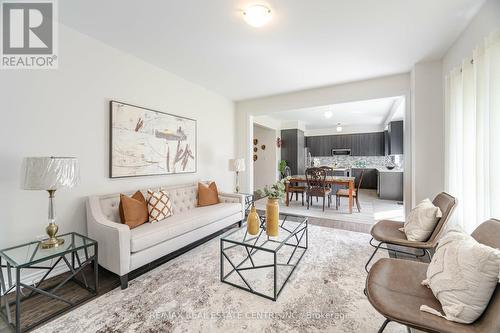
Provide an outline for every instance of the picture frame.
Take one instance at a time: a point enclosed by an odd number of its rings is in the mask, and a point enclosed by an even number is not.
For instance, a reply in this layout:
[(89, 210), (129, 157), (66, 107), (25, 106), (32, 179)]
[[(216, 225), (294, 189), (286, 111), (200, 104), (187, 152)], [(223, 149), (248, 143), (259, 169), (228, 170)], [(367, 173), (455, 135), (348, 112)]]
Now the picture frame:
[(197, 120), (189, 118), (118, 101), (110, 100), (110, 139), (109, 178), (120, 178), (177, 174), (197, 173)]

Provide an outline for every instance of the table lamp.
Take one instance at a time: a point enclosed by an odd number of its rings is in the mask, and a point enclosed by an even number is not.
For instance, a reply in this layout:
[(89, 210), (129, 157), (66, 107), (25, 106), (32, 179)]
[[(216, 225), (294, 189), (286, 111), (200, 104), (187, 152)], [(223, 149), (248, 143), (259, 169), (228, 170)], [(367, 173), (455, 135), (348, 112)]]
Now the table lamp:
[(239, 187), (239, 172), (245, 171), (245, 160), (242, 158), (238, 158), (240, 159), (231, 159), (230, 162), (230, 171), (236, 172), (236, 193), (239, 193), (240, 188)]
[(49, 238), (40, 244), (43, 249), (53, 248), (63, 244), (65, 239), (58, 239), (56, 235), (58, 231), (58, 227), (55, 223), (55, 213), (54, 198), (56, 189), (69, 188), (76, 186), (79, 180), (79, 168), (77, 159), (72, 157), (26, 157), (23, 164), (22, 185), (23, 189), (28, 190), (43, 190), (47, 191), (49, 195), (48, 218), (49, 225), (45, 228)]

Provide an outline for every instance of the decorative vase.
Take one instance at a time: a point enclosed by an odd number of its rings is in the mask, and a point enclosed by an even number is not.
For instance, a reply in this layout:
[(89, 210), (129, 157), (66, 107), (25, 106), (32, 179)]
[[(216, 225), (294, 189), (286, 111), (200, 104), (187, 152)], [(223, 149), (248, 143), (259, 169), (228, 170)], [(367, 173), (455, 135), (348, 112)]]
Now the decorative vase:
[(278, 199), (274, 198), (268, 198), (268, 200), (266, 206), (266, 232), (268, 236), (278, 236), (279, 220), (279, 208)]
[(252, 235), (255, 235), (259, 233), (260, 225), (260, 219), (254, 204), (253, 203), (249, 214), (247, 218), (247, 232)]

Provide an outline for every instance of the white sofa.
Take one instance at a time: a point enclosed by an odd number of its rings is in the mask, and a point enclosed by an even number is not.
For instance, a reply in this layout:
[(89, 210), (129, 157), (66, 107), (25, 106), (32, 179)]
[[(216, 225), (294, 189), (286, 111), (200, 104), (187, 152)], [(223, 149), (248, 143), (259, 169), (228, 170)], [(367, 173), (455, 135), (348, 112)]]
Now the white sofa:
[[(160, 187), (167, 192), (172, 202), (173, 216), (156, 223), (146, 223), (133, 229), (121, 223), (118, 210), (120, 193), (100, 196), (90, 196), (87, 201), (87, 227), (89, 237), (98, 241), (99, 251), (99, 264), (105, 268), (119, 275), (123, 289), (127, 288), (129, 272), (225, 228), (231, 225), (242, 221), (245, 215), (244, 208), (244, 196), (236, 194), (219, 193), (220, 204), (203, 207), (197, 207), (197, 184), (186, 184), (188, 185), (166, 186)], [(146, 197), (146, 190), (141, 190)], [(133, 192), (124, 194), (132, 196)]]

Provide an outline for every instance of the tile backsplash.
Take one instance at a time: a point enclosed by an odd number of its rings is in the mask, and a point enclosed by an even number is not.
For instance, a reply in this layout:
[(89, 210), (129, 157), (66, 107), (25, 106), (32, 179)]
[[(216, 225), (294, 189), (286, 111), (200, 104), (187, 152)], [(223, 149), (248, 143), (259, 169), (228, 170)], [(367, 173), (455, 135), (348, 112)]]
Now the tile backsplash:
[(345, 167), (349, 168), (357, 166), (362, 166), (368, 168), (374, 168), (383, 167), (389, 165), (395, 165), (402, 168), (402, 158), (395, 156), (316, 156), (311, 159), (318, 159), (321, 165), (335, 165), (338, 167)]

